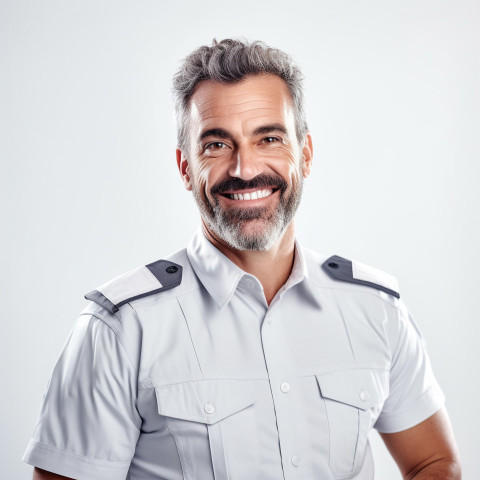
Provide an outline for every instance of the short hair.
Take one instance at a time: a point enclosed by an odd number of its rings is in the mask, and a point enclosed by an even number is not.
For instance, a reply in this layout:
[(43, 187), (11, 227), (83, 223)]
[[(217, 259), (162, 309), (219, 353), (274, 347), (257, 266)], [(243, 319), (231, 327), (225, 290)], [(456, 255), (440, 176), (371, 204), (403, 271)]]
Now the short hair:
[(184, 151), (188, 146), (189, 104), (196, 87), (201, 81), (210, 80), (226, 84), (241, 82), (246, 76), (260, 74), (273, 74), (284, 80), (292, 98), (295, 120), (296, 134), (299, 142), (303, 141), (308, 130), (304, 106), (303, 81), (303, 75), (290, 56), (281, 50), (267, 46), (264, 42), (258, 41), (249, 42), (245, 40), (231, 39), (225, 39), (218, 42), (214, 39), (211, 46), (203, 46), (190, 53), (183, 61), (180, 68), (173, 78), (173, 90), (177, 127), (177, 146)]

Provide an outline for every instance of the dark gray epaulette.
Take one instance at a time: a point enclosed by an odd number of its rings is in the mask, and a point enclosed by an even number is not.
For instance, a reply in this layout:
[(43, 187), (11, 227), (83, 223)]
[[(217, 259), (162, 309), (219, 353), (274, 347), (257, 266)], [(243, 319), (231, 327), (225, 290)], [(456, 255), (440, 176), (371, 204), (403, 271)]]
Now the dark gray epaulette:
[(117, 312), (121, 306), (131, 301), (167, 290), (176, 287), (181, 283), (182, 277), (182, 266), (172, 262), (164, 260), (159, 260), (150, 264), (132, 270), (106, 283), (89, 293), (85, 295), (85, 298), (94, 302), (113, 314)]
[(351, 283), (368, 286), (387, 293), (397, 298), (400, 298), (398, 283), (396, 278), (382, 271), (359, 262), (348, 260), (339, 256), (334, 255), (327, 259), (322, 265), (323, 270), (332, 278), (338, 280)]

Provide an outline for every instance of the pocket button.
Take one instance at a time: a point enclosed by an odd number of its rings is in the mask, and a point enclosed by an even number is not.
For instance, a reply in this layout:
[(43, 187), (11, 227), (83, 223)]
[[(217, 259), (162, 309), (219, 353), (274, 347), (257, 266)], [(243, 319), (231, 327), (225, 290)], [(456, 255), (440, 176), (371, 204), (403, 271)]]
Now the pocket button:
[(297, 456), (292, 456), (291, 461), (292, 465), (296, 467), (298, 467), (300, 463), (299, 457)]
[(213, 414), (215, 410), (214, 404), (208, 403), (204, 405), (204, 411), (208, 414)]
[(359, 395), (361, 401), (365, 402), (369, 399), (370, 395), (369, 394), (366, 390), (362, 390)]

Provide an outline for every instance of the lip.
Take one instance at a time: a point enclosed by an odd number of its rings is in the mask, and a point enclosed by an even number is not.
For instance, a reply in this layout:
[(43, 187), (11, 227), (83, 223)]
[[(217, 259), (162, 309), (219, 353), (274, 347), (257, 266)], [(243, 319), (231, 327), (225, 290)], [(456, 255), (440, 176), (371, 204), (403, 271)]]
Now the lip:
[(278, 191), (278, 187), (272, 186), (265, 186), (263, 187), (259, 187), (247, 189), (233, 190), (227, 190), (220, 193), (220, 195), (231, 194), (236, 194), (234, 193), (241, 194), (250, 193), (261, 190), (265, 190), (272, 189), (274, 194), (277, 189)]

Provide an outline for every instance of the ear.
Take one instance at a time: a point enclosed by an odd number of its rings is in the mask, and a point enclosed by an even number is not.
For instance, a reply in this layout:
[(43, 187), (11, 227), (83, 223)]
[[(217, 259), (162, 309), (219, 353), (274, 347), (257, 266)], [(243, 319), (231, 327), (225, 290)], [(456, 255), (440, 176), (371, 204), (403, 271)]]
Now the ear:
[(190, 168), (188, 162), (188, 160), (184, 157), (183, 153), (180, 149), (176, 149), (177, 166), (179, 170), (180, 175), (182, 178), (185, 188), (189, 191), (193, 190), (192, 189), (190, 173)]
[(302, 168), (304, 178), (306, 178), (310, 175), (313, 158), (313, 146), (311, 134), (307, 132), (302, 152), (303, 157)]

